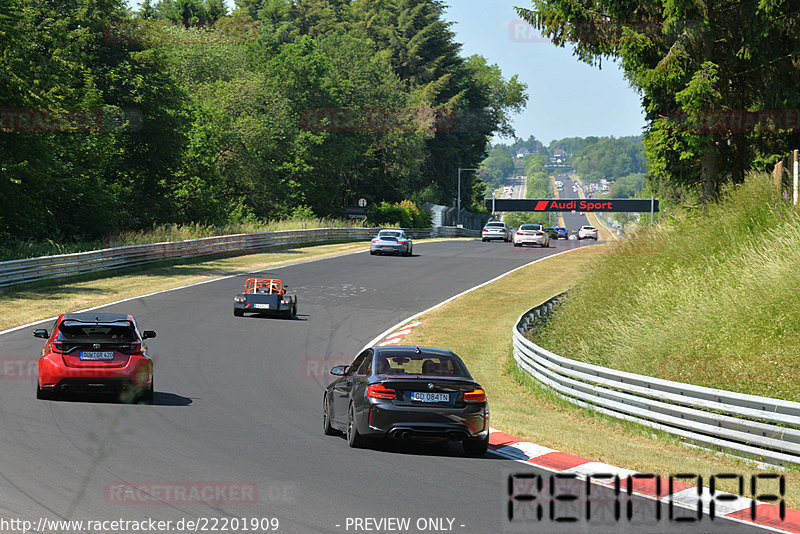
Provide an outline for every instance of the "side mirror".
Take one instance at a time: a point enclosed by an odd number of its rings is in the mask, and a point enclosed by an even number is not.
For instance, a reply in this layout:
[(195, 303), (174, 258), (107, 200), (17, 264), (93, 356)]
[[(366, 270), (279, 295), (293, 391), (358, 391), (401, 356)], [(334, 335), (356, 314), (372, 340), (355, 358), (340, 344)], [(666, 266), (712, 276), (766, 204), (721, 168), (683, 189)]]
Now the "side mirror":
[(339, 376), (345, 376), (347, 368), (347, 366), (343, 365), (338, 365), (340, 366), (335, 366), (330, 370), (330, 374), (332, 375)]
[(49, 338), (49, 334), (47, 329), (37, 329), (33, 331), (33, 336), (39, 338), (47, 339)]
[(145, 339), (155, 338), (157, 334), (156, 333), (155, 331), (149, 330), (145, 330), (142, 334), (142, 338)]

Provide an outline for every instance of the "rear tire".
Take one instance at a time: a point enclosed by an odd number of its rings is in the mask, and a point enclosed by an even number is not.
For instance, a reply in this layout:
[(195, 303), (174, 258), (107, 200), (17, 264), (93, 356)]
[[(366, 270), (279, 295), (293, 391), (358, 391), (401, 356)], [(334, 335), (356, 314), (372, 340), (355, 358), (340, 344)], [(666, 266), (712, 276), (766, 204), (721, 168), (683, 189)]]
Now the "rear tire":
[(234, 308), (233, 313), (234, 316), (238, 317), (242, 317), (244, 314), (244, 310), (240, 309)]
[(488, 436), (484, 439), (472, 440), (462, 440), (462, 446), (466, 455), (472, 457), (483, 457), (488, 450), (489, 441)]
[(376, 251), (370, 250), (370, 255), (376, 255), (377, 253)]
[(355, 411), (352, 403), (351, 402), (348, 412), (348, 419), (346, 436), (348, 443), (351, 448), (362, 448), (367, 445), (368, 440), (358, 432), (357, 426), (355, 420)]

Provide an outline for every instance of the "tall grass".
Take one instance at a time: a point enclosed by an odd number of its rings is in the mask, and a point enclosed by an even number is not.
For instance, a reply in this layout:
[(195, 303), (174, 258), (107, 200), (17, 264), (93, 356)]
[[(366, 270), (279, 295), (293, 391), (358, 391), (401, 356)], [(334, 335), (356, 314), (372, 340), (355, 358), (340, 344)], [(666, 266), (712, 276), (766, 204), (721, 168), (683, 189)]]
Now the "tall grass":
[(545, 330), (536, 334), (536, 342), (557, 353), (580, 360), (630, 372), (723, 389), (800, 401), (800, 218), (796, 209), (777, 197), (769, 176), (753, 174), (741, 185), (727, 189), (722, 200), (701, 210), (679, 212), (613, 246), (612, 254), (598, 257)]
[(184, 240), (232, 234), (331, 227), (341, 228), (346, 227), (361, 227), (361, 222), (336, 219), (299, 218), (294, 219), (259, 222), (248, 222), (216, 226), (196, 224), (172, 224), (158, 225), (148, 230), (130, 231), (106, 235), (103, 239), (93, 240), (76, 240), (60, 242), (52, 240), (38, 241), (0, 240), (0, 261), (80, 252), (120, 246)]

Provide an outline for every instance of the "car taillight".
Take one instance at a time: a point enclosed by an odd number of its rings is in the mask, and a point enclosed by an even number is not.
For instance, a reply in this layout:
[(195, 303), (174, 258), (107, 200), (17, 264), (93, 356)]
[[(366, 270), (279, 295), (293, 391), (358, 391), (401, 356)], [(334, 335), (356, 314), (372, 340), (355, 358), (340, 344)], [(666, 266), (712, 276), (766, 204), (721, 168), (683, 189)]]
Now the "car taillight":
[(476, 388), (472, 391), (464, 393), (464, 401), (470, 403), (485, 402), (486, 398), (484, 390), (480, 388)]
[(239, 303), (247, 301), (245, 297), (241, 297), (237, 296), (238, 297), (234, 297), (235, 302), (239, 302)]
[(393, 390), (386, 387), (383, 384), (379, 383), (377, 384), (373, 384), (369, 386), (366, 391), (366, 396), (370, 398), (379, 398), (392, 399), (396, 398), (396, 392)]
[(138, 341), (134, 343), (126, 344), (122, 344), (117, 347), (121, 350), (130, 354), (141, 352), (142, 346)]
[(67, 344), (65, 343), (53, 343), (52, 342), (51, 347), (54, 352), (62, 352), (67, 349)]
[(399, 239), (397, 241), (398, 244), (405, 244), (405, 240)]

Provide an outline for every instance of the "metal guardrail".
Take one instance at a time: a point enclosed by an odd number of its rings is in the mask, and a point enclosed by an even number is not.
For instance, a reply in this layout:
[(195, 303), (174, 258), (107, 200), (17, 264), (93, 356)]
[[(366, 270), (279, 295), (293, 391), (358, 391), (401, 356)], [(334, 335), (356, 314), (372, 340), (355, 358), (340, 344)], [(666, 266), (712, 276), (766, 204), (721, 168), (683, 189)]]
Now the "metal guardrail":
[(553, 353), (531, 342), (524, 334), (545, 322), (563, 295), (559, 295), (522, 315), (513, 328), (514, 357), (519, 367), (538, 381), (554, 390), (559, 396), (576, 405), (589, 408), (619, 419), (631, 421), (681, 437), (696, 445), (721, 450), (766, 463), (781, 465), (800, 464), (800, 403), (676, 382), (619, 371), (566, 358)]
[[(224, 254), (247, 254), (274, 247), (314, 243), (321, 244), (334, 242), (367, 241), (378, 231), (374, 228), (322, 228), (318, 229), (294, 230), (220, 236), (172, 242), (125, 246), (85, 252), (0, 262), (0, 287), (51, 279), (55, 279), (137, 266), (155, 262)], [(440, 227), (431, 229), (405, 229), (412, 239), (436, 237), (473, 237), (481, 235), (478, 231), (452, 227)]]

